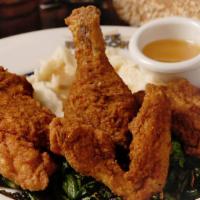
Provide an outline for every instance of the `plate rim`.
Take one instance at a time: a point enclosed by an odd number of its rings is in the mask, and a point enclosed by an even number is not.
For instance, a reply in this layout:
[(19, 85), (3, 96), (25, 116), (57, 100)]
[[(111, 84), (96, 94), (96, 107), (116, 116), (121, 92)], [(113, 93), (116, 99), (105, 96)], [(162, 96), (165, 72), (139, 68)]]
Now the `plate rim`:
[[(69, 31), (68, 27), (58, 27), (54, 28), (50, 28), (37, 30), (21, 33), (9, 36), (8, 36), (1, 38), (0, 39), (0, 44), (2, 40), (6, 40), (15, 38), (20, 37), (22, 37), (28, 35), (37, 34), (42, 32), (46, 32), (46, 33), (50, 31), (66, 30)], [(107, 31), (114, 29), (122, 29), (122, 31), (129, 30), (129, 31), (131, 30), (138, 29), (138, 27), (130, 26), (123, 25), (125, 26), (117, 25), (101, 25), (101, 27), (103, 32), (109, 30)]]
[[(19, 74), (23, 74), (28, 73), (41, 65), (41, 61), (49, 58), (53, 54), (57, 47), (64, 46), (64, 42), (68, 40), (72, 40), (72, 35), (68, 28), (69, 27), (61, 27), (57, 28), (54, 28), (38, 30), (30, 32), (15, 35), (7, 37), (0, 39), (0, 66), (4, 66), (6, 68), (11, 72)], [(134, 32), (138, 28), (129, 26), (101, 26), (103, 34), (111, 33), (113, 32), (117, 32), (121, 34), (123, 38), (129, 39)], [(48, 41), (49, 38), (49, 43)]]

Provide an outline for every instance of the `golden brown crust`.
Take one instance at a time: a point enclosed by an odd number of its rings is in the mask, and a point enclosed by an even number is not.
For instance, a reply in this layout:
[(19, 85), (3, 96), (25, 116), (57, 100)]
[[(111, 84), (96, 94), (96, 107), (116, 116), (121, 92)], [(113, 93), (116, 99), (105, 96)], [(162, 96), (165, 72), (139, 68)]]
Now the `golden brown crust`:
[(24, 95), (16, 95), (11, 97), (3, 94), (3, 96), (0, 91), (0, 131), (5, 131), (11, 133), (15, 135), (21, 136), (30, 142), (33, 142), (36, 147), (49, 147), (49, 130), (48, 126), (51, 121), (54, 117), (54, 116), (48, 109), (41, 106), (39, 102), (36, 101), (31, 97)]
[(24, 189), (28, 189), (33, 191), (44, 190), (48, 185), (49, 181), (49, 177), (55, 170), (55, 165), (53, 161), (46, 152), (42, 153), (35, 149), (33, 144), (15, 135), (11, 135), (10, 133), (0, 131), (0, 173), (5, 177), (13, 181), (18, 185), (19, 185)]
[[(186, 153), (190, 155), (200, 157), (200, 122), (199, 124), (200, 118), (200, 89), (191, 84), (190, 82), (185, 79), (178, 79), (171, 81), (165, 86), (160, 86), (164, 91), (171, 105), (172, 113), (172, 132), (183, 142), (185, 149)], [(136, 101), (140, 105), (143, 100), (142, 96), (143, 96), (142, 92), (134, 94)]]
[(128, 179), (132, 182), (135, 193), (135, 199), (148, 199), (155, 193), (161, 192), (165, 185), (168, 172), (170, 151), (171, 151), (171, 134), (170, 130), (171, 118), (171, 113), (170, 106), (166, 97), (162, 90), (156, 86), (148, 84), (145, 91), (146, 95), (145, 94), (144, 100), (139, 112), (130, 124), (129, 127), (133, 135), (133, 140), (130, 146), (130, 158), (131, 162), (129, 171), (126, 175)]
[(120, 77), (116, 73), (110, 64), (105, 54), (105, 49), (104, 42), (99, 23), (100, 19), (98, 9), (92, 6), (87, 7), (82, 7), (73, 11), (70, 17), (66, 18), (66, 23), (68, 24), (71, 31), (72, 31), (76, 48), (76, 56), (78, 65), (75, 79), (69, 93), (69, 97), (65, 104), (65, 116), (71, 115), (74, 112), (78, 119), (79, 117), (85, 122), (91, 125), (95, 128), (103, 130), (107, 132), (109, 129), (109, 133), (114, 141), (118, 143), (125, 144), (126, 142), (126, 135), (128, 131), (128, 124), (134, 115), (134, 98), (126, 85), (122, 81)]
[(149, 86), (143, 104), (139, 113), (130, 125), (130, 130), (132, 133), (134, 138), (130, 148), (131, 153), (130, 154), (131, 161), (130, 170), (127, 172), (123, 171), (118, 164), (115, 157), (114, 144), (108, 133), (98, 129), (94, 129), (91, 125), (87, 125), (81, 120), (71, 115), (64, 118), (57, 118), (52, 121), (50, 127), (50, 137), (51, 151), (58, 154), (65, 156), (71, 166), (81, 174), (91, 176), (107, 185), (113, 192), (127, 200), (145, 200), (151, 197), (152, 194), (162, 191), (166, 180), (169, 163), (169, 157), (171, 146), (170, 123), (171, 115), (168, 102), (162, 91), (158, 88), (153, 86)]
[[(113, 192), (127, 200), (145, 200), (151, 197), (152, 194), (161, 191), (165, 183), (169, 163), (170, 145), (170, 111), (168, 102), (161, 89), (157, 87), (149, 86), (141, 108), (137, 116), (130, 125), (130, 129), (133, 135), (133, 141), (131, 144), (130, 154), (131, 162), (130, 169), (127, 173), (121, 169), (115, 158), (115, 143), (125, 144), (129, 121), (134, 115), (138, 107), (131, 93), (114, 71), (105, 54), (105, 49), (102, 34), (99, 27), (99, 11), (94, 7), (90, 6), (85, 8), (83, 7), (73, 11), (72, 15), (66, 20), (73, 34), (76, 48), (76, 55), (78, 66), (75, 80), (71, 88), (68, 100), (65, 103), (65, 117), (62, 119), (54, 119), (50, 126), (50, 144), (52, 152), (65, 156), (72, 167), (79, 172), (85, 175), (91, 176), (107, 185)], [(152, 150), (154, 157), (149, 154)], [(147, 112), (147, 116), (143, 113)]]
[(84, 124), (76, 118), (73, 119), (69, 118), (58, 118), (53, 120), (50, 126), (50, 135), (51, 151), (58, 154), (65, 156), (67, 160), (74, 169), (80, 173), (84, 175), (91, 176), (107, 185), (108, 187), (112, 188), (113, 192), (116, 192), (121, 188), (125, 187), (123, 183), (125, 183), (123, 179), (123, 172), (115, 160), (114, 145), (109, 135), (101, 130), (95, 129), (92, 126)]
[(55, 169), (55, 165), (53, 161), (50, 157), (47, 152), (40, 152), (40, 148), (48, 148), (49, 144), (49, 130), (48, 126), (54, 116), (49, 110), (43, 107), (36, 101), (32, 97), (32, 88), (23, 76), (18, 76), (8, 72), (2, 68), (0, 68), (0, 174), (13, 181), (24, 189), (27, 189), (33, 191), (42, 190), (46, 188), (49, 181), (49, 177)]
[(10, 73), (2, 67), (0, 65), (0, 91), (1, 93), (4, 92), (11, 95), (21, 94), (25, 95), (32, 96), (33, 92), (33, 89), (31, 85), (26, 79), (24, 76), (17, 76), (14, 74)]
[(184, 144), (186, 152), (190, 155), (196, 156), (200, 157), (200, 89), (194, 86), (188, 81), (184, 79), (180, 79), (170, 82), (166, 87), (162, 87), (164, 88), (168, 98), (170, 100), (172, 112), (172, 129), (174, 133), (175, 134), (181, 139)]

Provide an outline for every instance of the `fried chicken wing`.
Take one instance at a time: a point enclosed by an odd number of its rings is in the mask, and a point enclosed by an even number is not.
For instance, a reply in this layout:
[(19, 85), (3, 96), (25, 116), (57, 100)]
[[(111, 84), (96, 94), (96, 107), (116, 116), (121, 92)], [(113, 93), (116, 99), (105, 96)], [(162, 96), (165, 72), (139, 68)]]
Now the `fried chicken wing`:
[(164, 87), (166, 93), (168, 98), (169, 98), (171, 104), (172, 114), (172, 129), (174, 133), (175, 134), (181, 139), (184, 144), (186, 152), (190, 155), (196, 156), (200, 157), (200, 89), (194, 86), (188, 81), (184, 79), (178, 79), (180, 80), (175, 80), (168, 83), (168, 85)]
[(51, 134), (50, 133), (51, 149), (52, 151), (61, 155), (65, 156), (67, 160), (73, 168), (81, 174), (94, 177), (96, 180), (100, 181), (110, 188), (113, 192), (121, 196), (126, 197), (123, 195), (132, 192), (132, 186), (130, 181), (125, 179), (124, 172), (120, 167), (115, 159), (114, 144), (110, 136), (101, 130), (94, 129), (92, 126), (83, 124), (79, 121), (72, 120), (64, 118), (62, 119), (57, 118), (53, 120), (50, 126)]
[[(190, 155), (200, 157), (200, 89), (194, 86), (188, 81), (184, 79), (178, 79), (170, 82), (164, 86), (160, 86), (164, 91), (168, 98), (171, 105), (172, 113), (172, 132), (179, 137), (179, 139), (183, 142), (185, 149), (186, 153)], [(144, 92), (140, 91), (140, 92), (134, 94), (135, 98), (140, 106), (143, 100)]]
[(123, 172), (120, 167), (115, 160), (115, 156), (114, 145), (110, 136), (101, 130), (95, 129), (90, 125), (86, 125), (79, 121), (74, 121), (78, 119), (76, 118), (71, 120), (66, 118), (60, 119), (58, 118), (53, 120), (50, 126), (51, 133), (50, 136), (51, 146), (51, 150), (55, 153), (65, 156), (67, 160), (73, 168), (81, 174), (94, 177), (97, 180), (102, 182), (112, 189), (114, 192), (119, 193), (116, 191), (123, 189), (125, 181), (123, 179)]
[(128, 124), (134, 115), (134, 98), (131, 92), (114, 70), (105, 54), (105, 47), (102, 34), (99, 26), (100, 16), (99, 10), (92, 6), (76, 9), (72, 12), (71, 16), (66, 19), (66, 23), (69, 27), (73, 34), (76, 50), (77, 65), (78, 65), (74, 82), (70, 90), (68, 99), (65, 103), (65, 116), (71, 115), (72, 113), (76, 114), (77, 118), (82, 118), (83, 121), (91, 125), (95, 128), (103, 130), (109, 133), (114, 141), (117, 143), (126, 144), (126, 135), (128, 131)]
[(50, 111), (42, 106), (32, 98), (32, 88), (25, 78), (8, 72), (2, 68), (0, 68), (0, 174), (13, 181), (24, 189), (35, 191), (36, 190), (42, 190), (47, 187), (50, 175), (52, 174), (55, 169), (55, 164), (48, 154), (48, 153), (40, 151), (41, 148), (48, 148), (49, 144), (49, 130), (48, 126), (54, 116)]
[(168, 102), (162, 91), (158, 87), (148, 86), (142, 107), (137, 116), (130, 125), (130, 130), (133, 135), (133, 141), (130, 147), (130, 155), (131, 161), (130, 170), (127, 172), (123, 171), (118, 164), (115, 157), (114, 143), (109, 133), (95, 128), (90, 125), (84, 125), (82, 119), (67, 117), (54, 119), (50, 126), (51, 134), (50, 132), (51, 150), (56, 153), (65, 156), (72, 167), (83, 175), (91, 176), (107, 185), (112, 191), (127, 200), (145, 200), (150, 198), (152, 194), (162, 191), (166, 180), (168, 170), (171, 145), (170, 126), (171, 115)]
[(133, 135), (133, 140), (130, 146), (130, 161), (131, 159), (130, 169), (126, 175), (129, 180), (131, 180), (133, 187), (135, 193), (132, 199), (148, 199), (154, 194), (162, 191), (162, 190), (165, 185), (168, 172), (170, 152), (171, 150), (171, 134), (170, 130), (171, 118), (171, 113), (170, 106), (165, 95), (161, 89), (156, 86), (148, 85), (146, 89), (146, 93), (142, 105), (139, 112), (130, 124), (129, 128)]

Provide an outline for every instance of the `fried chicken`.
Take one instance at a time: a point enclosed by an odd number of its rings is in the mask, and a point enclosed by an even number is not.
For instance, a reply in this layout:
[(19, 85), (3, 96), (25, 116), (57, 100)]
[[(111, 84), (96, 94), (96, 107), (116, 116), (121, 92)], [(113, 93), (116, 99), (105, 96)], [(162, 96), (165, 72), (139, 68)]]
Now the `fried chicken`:
[(184, 79), (179, 79), (170, 82), (165, 86), (163, 87), (168, 98), (170, 100), (172, 112), (172, 127), (173, 133), (177, 135), (183, 143), (187, 154), (195, 156), (200, 157), (200, 89), (194, 86), (188, 81)]
[(128, 199), (148, 199), (154, 194), (162, 191), (162, 190), (165, 185), (168, 172), (170, 152), (171, 150), (171, 134), (170, 130), (171, 118), (171, 113), (170, 106), (166, 97), (162, 90), (156, 86), (151, 85), (147, 85), (145, 97), (139, 112), (136, 118), (130, 123), (129, 128), (133, 135), (133, 140), (130, 146), (130, 161), (131, 159), (130, 169), (125, 176), (132, 182), (134, 192), (133, 197)]
[[(185, 79), (178, 79), (170, 82), (164, 86), (160, 86), (164, 91), (168, 98), (171, 105), (172, 113), (172, 132), (183, 142), (185, 149), (186, 153), (190, 155), (200, 157), (200, 89), (194, 86), (188, 81)], [(137, 103), (140, 108), (141, 103), (142, 104), (145, 93), (143, 90), (139, 92), (134, 94)]]
[(135, 111), (134, 98), (131, 92), (114, 70), (105, 54), (105, 46), (99, 23), (100, 19), (100, 14), (98, 9), (92, 6), (76, 9), (72, 12), (71, 16), (66, 19), (66, 23), (69, 27), (73, 34), (76, 49), (77, 69), (75, 79), (70, 90), (68, 99), (65, 103), (65, 107), (64, 111), (66, 116), (74, 114), (88, 124), (92, 125), (95, 128), (108, 132), (116, 143), (126, 144), (126, 135), (128, 131), (128, 124), (134, 115)]
[(12, 95), (21, 94), (25, 95), (32, 96), (33, 90), (33, 89), (30, 83), (26, 80), (25, 76), (17, 76), (14, 74), (7, 72), (9, 71), (4, 70), (4, 68), (0, 66), (0, 89), (1, 95), (4, 91), (4, 93)]
[(130, 147), (130, 155), (131, 161), (130, 170), (127, 172), (123, 171), (118, 164), (115, 157), (114, 143), (109, 133), (98, 129), (95, 129), (90, 125), (83, 124), (82, 119), (67, 117), (60, 119), (58, 118), (53, 120), (50, 126), (51, 134), (50, 132), (51, 150), (56, 153), (65, 156), (72, 167), (81, 174), (91, 176), (100, 181), (110, 188), (113, 192), (127, 200), (145, 200), (150, 198), (153, 193), (161, 192), (165, 184), (168, 170), (171, 145), (170, 125), (171, 115), (168, 102), (163, 92), (159, 88), (152, 86), (148, 86), (144, 101), (139, 113), (130, 125), (130, 129), (133, 135), (133, 141)]
[(49, 130), (48, 126), (54, 116), (49, 110), (43, 107), (36, 101), (32, 97), (32, 93), (33, 91), (31, 86), (24, 77), (15, 75), (8, 72), (2, 68), (0, 68), (0, 174), (13, 181), (24, 189), (32, 190), (32, 191), (45, 189), (48, 185), (49, 177), (55, 169), (55, 165), (53, 161), (47, 153), (40, 150), (49, 146)]
[(118, 194), (118, 191), (125, 189), (123, 177), (123, 172), (120, 167), (117, 163), (115, 159), (114, 143), (108, 134), (99, 129), (95, 129), (90, 125), (83, 124), (82, 122), (77, 120), (77, 118), (72, 119), (66, 118), (60, 119), (58, 118), (53, 120), (50, 126), (51, 133), (50, 136), (51, 146), (51, 150), (55, 153), (65, 156), (67, 160), (73, 168), (81, 174), (94, 177), (97, 180), (102, 182)]
[(103, 38), (99, 26), (99, 12), (94, 6), (85, 7), (74, 10), (70, 17), (66, 20), (74, 36), (76, 49), (76, 55), (78, 66), (75, 81), (71, 88), (69, 98), (65, 104), (65, 118), (55, 118), (50, 125), (50, 143), (51, 149), (54, 153), (65, 156), (67, 160), (73, 168), (81, 174), (94, 177), (97, 180), (102, 182), (118, 195), (128, 200), (145, 200), (151, 197), (151, 195), (162, 190), (166, 180), (169, 163), (169, 157), (171, 146), (170, 127), (171, 113), (169, 108), (169, 104), (162, 90), (157, 87), (152, 86), (148, 86), (144, 101), (138, 115), (130, 125), (130, 131), (133, 136), (133, 140), (130, 147), (130, 155), (131, 161), (130, 168), (128, 172), (122, 170), (116, 159), (115, 145), (119, 143), (124, 144), (126, 140), (126, 133), (128, 130), (128, 123), (138, 109), (137, 102), (133, 98), (130, 92), (113, 70), (105, 55), (105, 48), (103, 44)]
[(109, 135), (101, 130), (95, 129), (90, 125), (86, 125), (76, 119), (69, 119), (65, 118), (61, 119), (58, 118), (53, 120), (50, 126), (51, 133), (50, 136), (51, 146), (51, 150), (55, 153), (65, 156), (67, 160), (74, 169), (81, 174), (94, 177), (97, 180), (103, 183), (111, 189), (113, 193), (117, 194), (121, 196), (126, 197), (132, 192), (132, 185), (129, 180), (125, 179), (124, 172), (120, 167), (115, 159), (114, 143), (113, 142)]
[(0, 131), (5, 131), (16, 135), (22, 137), (28, 141), (33, 143), (37, 147), (47, 147), (48, 149), (49, 143), (49, 130), (48, 126), (54, 116), (49, 110), (43, 107), (35, 100), (31, 97), (26, 95), (22, 95), (20, 94), (11, 96), (0, 93)]
[(55, 166), (48, 153), (44, 152), (42, 153), (34, 147), (34, 144), (25, 140), (24, 139), (5, 131), (0, 131), (0, 173), (5, 177), (13, 181), (17, 184), (24, 189), (28, 189), (34, 191), (36, 191), (45, 189), (49, 181), (49, 177), (53, 172), (55, 170)]

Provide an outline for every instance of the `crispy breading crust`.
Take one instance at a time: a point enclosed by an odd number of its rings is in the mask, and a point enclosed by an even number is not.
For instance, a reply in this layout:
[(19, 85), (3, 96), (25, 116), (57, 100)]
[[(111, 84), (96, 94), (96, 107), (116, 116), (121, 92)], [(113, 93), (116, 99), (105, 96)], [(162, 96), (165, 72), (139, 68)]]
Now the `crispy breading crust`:
[(22, 137), (28, 141), (33, 142), (36, 147), (44, 147), (48, 148), (49, 144), (49, 129), (48, 125), (54, 117), (54, 116), (48, 109), (41, 106), (39, 102), (35, 101), (32, 97), (18, 94), (13, 96), (5, 95), (0, 92), (0, 131), (5, 131)]
[(107, 185), (113, 192), (127, 200), (145, 200), (150, 198), (154, 193), (161, 192), (165, 184), (168, 171), (170, 150), (171, 150), (171, 140), (170, 127), (171, 113), (169, 108), (169, 104), (163, 92), (159, 88), (152, 86), (148, 86), (147, 92), (142, 106), (137, 116), (130, 125), (130, 130), (133, 135), (133, 140), (130, 147), (130, 155), (131, 161), (130, 170), (127, 172), (123, 171), (118, 164), (115, 157), (114, 144), (109, 134), (104, 131), (98, 129), (94, 129), (91, 125), (86, 125), (82, 120), (72, 116), (61, 118), (57, 118), (52, 121), (50, 125), (50, 136), (51, 150), (55, 153), (65, 156), (67, 160), (73, 168), (81, 174), (91, 176)]
[(134, 98), (131, 92), (114, 70), (105, 54), (105, 49), (103, 37), (100, 29), (99, 20), (100, 22), (99, 10), (92, 6), (88, 6), (73, 10), (72, 14), (66, 19), (66, 23), (68, 24), (71, 31), (72, 31), (76, 48), (76, 57), (78, 66), (77, 69), (75, 79), (69, 93), (69, 97), (65, 104), (65, 116), (71, 115), (71, 113), (75, 113), (76, 116), (91, 125), (95, 128), (103, 130), (109, 133), (114, 141), (121, 144), (126, 145), (126, 135), (128, 131), (128, 124), (134, 115), (135, 103)]
[(144, 101), (138, 114), (130, 125), (130, 130), (133, 136), (133, 140), (130, 147), (130, 152), (131, 164), (128, 173), (122, 170), (116, 160), (115, 149), (115, 144), (125, 144), (128, 130), (128, 123), (138, 109), (140, 101), (136, 102), (128, 89), (114, 71), (105, 54), (105, 49), (102, 35), (99, 25), (99, 11), (92, 6), (75, 9), (71, 15), (66, 21), (73, 34), (76, 48), (76, 55), (78, 66), (75, 81), (71, 88), (68, 100), (65, 103), (65, 117), (54, 119), (50, 125), (50, 142), (51, 150), (55, 153), (65, 156), (70, 165), (81, 174), (91, 176), (107, 185), (113, 192), (127, 200), (145, 200), (150, 198), (152, 194), (162, 191), (166, 180), (168, 170), (171, 145), (170, 124), (171, 118), (171, 114), (168, 101), (162, 90), (158, 87), (148, 86)]
[(63, 155), (74, 169), (80, 173), (84, 175), (91, 176), (97, 180), (103, 182), (107, 186), (115, 193), (119, 195), (123, 195), (126, 191), (131, 191), (132, 186), (130, 181), (124, 179), (124, 171), (120, 167), (115, 159), (114, 143), (108, 134), (100, 130), (96, 129), (89, 125), (83, 124), (83, 122), (77, 120), (77, 118), (71, 120), (70, 118), (58, 118), (53, 120), (50, 126), (50, 131), (51, 151), (60, 155)]
[(25, 95), (32, 96), (33, 92), (33, 89), (30, 83), (26, 80), (25, 76), (17, 76), (14, 74), (10, 73), (2, 67), (0, 65), (0, 91), (1, 93), (4, 92), (11, 95), (21, 94)]
[(141, 108), (135, 119), (130, 123), (129, 128), (133, 135), (133, 140), (130, 146), (130, 158), (131, 162), (129, 171), (126, 175), (128, 179), (132, 182), (134, 188), (137, 192), (136, 193), (134, 199), (148, 199), (154, 194), (162, 191), (162, 190), (165, 185), (168, 172), (170, 152), (171, 150), (171, 134), (170, 130), (171, 122), (171, 112), (169, 103), (164, 93), (159, 87), (149, 84), (146, 88), (146, 94)]
[(43, 107), (36, 101), (32, 97), (32, 93), (33, 91), (31, 85), (26, 81), (25, 77), (16, 75), (8, 72), (0, 67), (0, 174), (11, 180), (23, 188), (33, 191), (44, 190), (48, 185), (49, 177), (55, 170), (55, 164), (48, 154), (49, 153), (40, 151), (42, 147), (48, 149), (49, 143), (49, 130), (48, 126), (54, 116), (49, 110)]
[(195, 156), (200, 157), (200, 89), (194, 86), (188, 81), (184, 79), (177, 79), (179, 80), (170, 81), (166, 87), (163, 87), (168, 98), (171, 104), (172, 114), (172, 129), (173, 133), (177, 135), (182, 141), (184, 145), (187, 154)]
[(50, 156), (45, 152), (41, 154), (39, 150), (35, 149), (34, 144), (26, 141), (26, 140), (15, 135), (13, 135), (7, 132), (0, 131), (0, 173), (5, 177), (13, 181), (18, 185), (24, 189), (28, 189), (33, 191), (44, 190), (48, 185), (49, 181), (49, 177), (55, 170), (55, 166)]
[[(182, 142), (184, 146), (186, 153), (190, 155), (200, 157), (200, 89), (191, 84), (190, 82), (183, 78), (179, 78), (170, 82), (164, 86), (160, 86), (164, 91), (170, 103), (172, 112), (172, 131)], [(140, 107), (143, 101), (143, 97), (145, 93), (141, 91), (134, 94), (136, 101)]]

